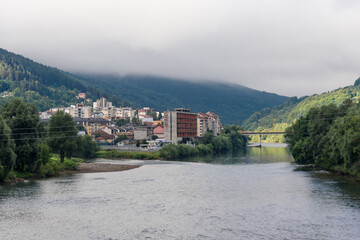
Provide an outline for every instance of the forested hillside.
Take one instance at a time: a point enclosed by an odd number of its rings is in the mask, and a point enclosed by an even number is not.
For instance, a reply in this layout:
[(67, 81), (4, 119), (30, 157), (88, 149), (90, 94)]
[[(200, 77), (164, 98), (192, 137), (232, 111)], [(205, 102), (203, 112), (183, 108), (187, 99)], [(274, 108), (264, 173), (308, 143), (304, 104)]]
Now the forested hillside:
[[(343, 103), (347, 99), (351, 99), (355, 102), (358, 102), (360, 95), (360, 77), (354, 85), (324, 93), (322, 94), (299, 98), (291, 98), (283, 104), (270, 108), (266, 108), (251, 115), (251, 117), (243, 122), (243, 127), (249, 130), (261, 130), (265, 129), (280, 130), (284, 130), (291, 125), (294, 121), (302, 116), (306, 115), (309, 110), (314, 107), (319, 107), (331, 104), (334, 104), (338, 106)], [(269, 136), (268, 140), (272, 141), (276, 138), (278, 140), (279, 136)]]
[(123, 99), (129, 102), (135, 107), (146, 106), (153, 107), (160, 111), (162, 111), (176, 107), (186, 107), (195, 112), (202, 112), (213, 111), (221, 117), (223, 123), (233, 124), (242, 122), (253, 113), (266, 107), (270, 107), (282, 103), (289, 98), (271, 93), (263, 92), (244, 87), (239, 85), (218, 83), (200, 82), (192, 82), (175, 79), (145, 76), (124, 76), (124, 77), (104, 75), (93, 76), (82, 76), (87, 84), (91, 84), (91, 86), (102, 88), (112, 94), (118, 94)]
[(45, 110), (52, 107), (65, 106), (76, 103), (78, 101), (76, 97), (79, 92), (85, 92), (89, 98), (94, 99), (101, 97), (106, 97), (118, 105), (129, 105), (120, 99), (112, 96), (100, 90), (87, 86), (82, 83), (75, 77), (63, 71), (40, 64), (33, 61), (0, 48), (0, 104), (10, 99), (11, 97), (9, 93), (10, 91), (14, 97), (21, 97), (27, 102), (33, 103), (41, 110)]
[(101, 97), (107, 98), (117, 106), (125, 106), (142, 107), (147, 106), (155, 108), (159, 111), (163, 111), (177, 107), (187, 107), (196, 112), (202, 112), (213, 111), (221, 117), (223, 123), (241, 123), (253, 113), (267, 107), (272, 107), (285, 101), (289, 98), (274, 94), (250, 89), (239, 85), (203, 82), (199, 83), (167, 78), (144, 76), (127, 76), (123, 77), (106, 75), (88, 76), (83, 75), (79, 76), (37, 63), (25, 57), (0, 49), (0, 105), (13, 97), (21, 97), (27, 102), (33, 103), (42, 111), (53, 107), (68, 106), (79, 101), (76, 96), (81, 92), (85, 92), (88, 98), (95, 100)]

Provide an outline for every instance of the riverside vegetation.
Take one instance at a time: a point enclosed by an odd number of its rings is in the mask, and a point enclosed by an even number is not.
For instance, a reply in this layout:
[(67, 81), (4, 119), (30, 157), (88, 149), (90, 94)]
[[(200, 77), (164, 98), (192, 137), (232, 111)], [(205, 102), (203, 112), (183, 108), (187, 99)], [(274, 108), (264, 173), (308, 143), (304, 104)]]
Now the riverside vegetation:
[(195, 143), (195, 147), (187, 145), (181, 144), (176, 145), (172, 144), (167, 145), (160, 150), (159, 156), (164, 159), (171, 160), (181, 159), (194, 156), (200, 156), (209, 154), (226, 153), (224, 152), (234, 151), (246, 148), (248, 140), (246, 136), (242, 135), (238, 132), (243, 129), (238, 125), (226, 125), (224, 128), (224, 132), (222, 132), (220, 136), (214, 137), (213, 132), (207, 132), (203, 137), (201, 142)]
[(29, 104), (15, 97), (12, 101), (4, 103), (0, 109), (0, 182), (9, 180), (15, 177), (46, 177), (58, 175), (62, 169), (73, 170), (82, 161), (81, 158), (89, 158), (94, 157), (98, 147), (92, 140), (90, 136), (78, 136), (78, 130), (76, 124), (69, 114), (59, 111), (51, 118), (48, 127), (41, 123), (38, 114), (38, 110), (34, 104)]
[(339, 106), (332, 104), (319, 107), (311, 108), (309, 112), (304, 116), (299, 118), (291, 127), (287, 128), (285, 137), (286, 141), (289, 145), (291, 152), (297, 164), (311, 165), (324, 169), (360, 177), (360, 103), (354, 103), (349, 99)]
[(180, 160), (188, 157), (197, 156), (201, 156), (209, 154), (213, 154), (224, 153), (231, 151), (235, 151), (246, 148), (248, 140), (246, 136), (240, 134), (239, 131), (243, 129), (238, 125), (226, 125), (223, 131), (220, 136), (215, 137), (212, 132), (206, 132), (201, 141), (202, 142), (195, 142), (195, 146), (192, 146), (184, 144), (169, 144), (163, 147), (160, 151), (156, 152), (125, 152), (112, 149), (102, 150), (97, 153), (97, 157), (110, 158), (145, 159), (153, 159), (176, 160)]

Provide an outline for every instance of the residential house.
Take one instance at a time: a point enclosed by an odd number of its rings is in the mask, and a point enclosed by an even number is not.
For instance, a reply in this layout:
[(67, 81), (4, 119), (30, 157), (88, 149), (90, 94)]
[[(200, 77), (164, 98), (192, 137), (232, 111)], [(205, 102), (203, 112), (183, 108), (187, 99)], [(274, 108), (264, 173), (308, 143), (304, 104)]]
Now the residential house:
[(159, 139), (163, 139), (164, 137), (164, 127), (160, 126), (156, 126), (153, 131), (154, 131), (154, 135), (158, 136)]
[(151, 122), (152, 124), (153, 120), (153, 117), (148, 115), (139, 115), (139, 118), (143, 124), (146, 122)]
[(101, 135), (99, 136), (95, 139), (95, 140), (100, 143), (113, 143), (115, 139), (115, 136), (112, 135), (105, 132), (105, 131), (100, 130), (95, 132), (94, 133), (95, 137), (97, 135)]

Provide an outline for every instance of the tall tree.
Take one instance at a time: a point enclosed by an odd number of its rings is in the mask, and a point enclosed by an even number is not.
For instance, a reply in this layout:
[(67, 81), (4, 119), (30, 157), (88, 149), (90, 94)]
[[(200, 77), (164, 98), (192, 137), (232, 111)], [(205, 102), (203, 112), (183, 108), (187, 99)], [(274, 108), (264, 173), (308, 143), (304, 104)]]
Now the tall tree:
[(32, 172), (36, 169), (37, 162), (39, 159), (40, 148), (40, 144), (39, 135), (41, 130), (40, 119), (38, 115), (38, 109), (32, 104), (27, 104), (22, 100), (18, 98), (14, 98), (11, 102), (7, 102), (2, 105), (0, 112), (3, 117), (12, 131), (12, 137), (14, 140), (16, 145), (15, 150), (16, 158), (15, 169), (19, 171)]
[(78, 147), (78, 132), (75, 121), (73, 120), (71, 116), (63, 111), (59, 111), (51, 117), (48, 128), (48, 143), (54, 152), (59, 152), (61, 161), (63, 164), (65, 156), (70, 158), (77, 149)]
[(6, 178), (13, 167), (15, 162), (16, 156), (14, 152), (15, 150), (15, 144), (12, 138), (11, 137), (11, 131), (10, 129), (0, 115), (0, 181), (2, 181)]

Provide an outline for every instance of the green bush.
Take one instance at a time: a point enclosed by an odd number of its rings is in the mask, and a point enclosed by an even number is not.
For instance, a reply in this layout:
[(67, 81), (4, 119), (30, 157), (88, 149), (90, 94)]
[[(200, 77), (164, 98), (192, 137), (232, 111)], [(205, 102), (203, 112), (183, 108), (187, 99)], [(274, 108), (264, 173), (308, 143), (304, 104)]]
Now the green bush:
[(67, 159), (65, 159), (64, 162), (61, 167), (62, 170), (76, 170), (79, 163), (76, 161), (71, 160)]
[(160, 157), (164, 159), (170, 160), (179, 159), (179, 151), (177, 147), (177, 145), (171, 144), (164, 146), (160, 151)]
[(45, 164), (41, 164), (38, 172), (39, 176), (44, 178), (45, 177), (58, 176), (60, 173), (61, 168), (60, 166), (60, 162), (55, 161), (51, 160), (53, 161), (50, 161)]
[(202, 144), (200, 144), (196, 146), (196, 148), (198, 152), (199, 155), (204, 155), (212, 153), (212, 148), (208, 145)]

